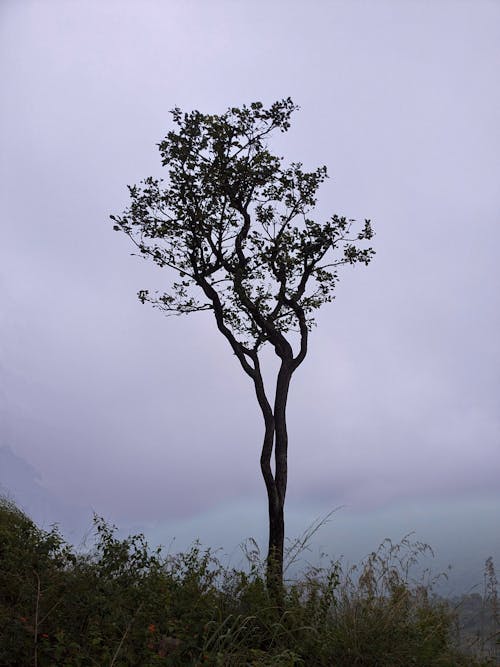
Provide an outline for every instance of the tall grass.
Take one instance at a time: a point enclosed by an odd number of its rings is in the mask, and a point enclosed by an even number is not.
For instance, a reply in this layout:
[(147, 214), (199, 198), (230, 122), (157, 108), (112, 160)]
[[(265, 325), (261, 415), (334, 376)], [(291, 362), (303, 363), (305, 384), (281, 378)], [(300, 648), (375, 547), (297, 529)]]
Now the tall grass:
[[(309, 567), (287, 584), (283, 610), (274, 607), (266, 591), (263, 565), (255, 542), (247, 542), (248, 568), (224, 567), (214, 552), (195, 543), (187, 553), (164, 556), (160, 550), (151, 550), (141, 534), (118, 540), (115, 529), (101, 519), (95, 518), (95, 545), (90, 553), (76, 553), (61, 537), (56, 528), (44, 532), (10, 502), (0, 501), (0, 664), (4, 667), (42, 666), (156, 666), (209, 665), (225, 667), (256, 666), (341, 666), (392, 667), (483, 666), (495, 664), (494, 650), (457, 649), (456, 613), (452, 606), (432, 594), (432, 580), (412, 580), (413, 569), (430, 547), (407, 538), (397, 545), (387, 540), (357, 567), (346, 568), (339, 560), (322, 567)], [(308, 541), (299, 539), (289, 552), (289, 562), (295, 560)], [(490, 600), (496, 595), (496, 587), (490, 591)]]

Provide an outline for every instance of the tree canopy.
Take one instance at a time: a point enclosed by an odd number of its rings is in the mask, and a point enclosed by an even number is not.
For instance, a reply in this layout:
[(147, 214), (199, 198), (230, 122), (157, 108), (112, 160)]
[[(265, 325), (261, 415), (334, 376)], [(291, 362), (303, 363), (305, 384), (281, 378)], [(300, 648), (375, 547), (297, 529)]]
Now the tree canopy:
[(298, 107), (288, 98), (265, 109), (260, 101), (238, 108), (231, 108), (221, 115), (209, 115), (195, 111), (183, 113), (177, 108), (171, 112), (178, 129), (170, 131), (159, 146), (163, 166), (168, 167), (168, 180), (147, 177), (140, 185), (129, 186), (131, 204), (122, 216), (112, 216), (116, 228), (127, 233), (144, 256), (150, 256), (158, 266), (174, 269), (179, 276), (164, 293), (139, 291), (141, 302), (149, 301), (169, 314), (184, 314), (206, 310), (213, 310), (219, 328), (240, 355), (258, 351), (264, 343), (271, 342), (279, 356), (291, 352), (284, 336), (290, 330), (300, 331), (302, 340), (300, 357), (304, 356), (308, 330), (314, 322), (314, 311), (332, 299), (340, 265), (361, 262), (368, 264), (373, 254), (373, 249), (357, 245), (373, 236), (370, 221), (366, 219), (362, 229), (355, 234), (351, 233), (354, 220), (336, 215), (321, 223), (313, 218), (317, 190), (327, 177), (326, 166), (307, 172), (299, 161), (284, 166), (282, 158), (272, 154), (267, 147), (267, 139), (274, 130), (287, 131), (290, 125), (290, 116)]

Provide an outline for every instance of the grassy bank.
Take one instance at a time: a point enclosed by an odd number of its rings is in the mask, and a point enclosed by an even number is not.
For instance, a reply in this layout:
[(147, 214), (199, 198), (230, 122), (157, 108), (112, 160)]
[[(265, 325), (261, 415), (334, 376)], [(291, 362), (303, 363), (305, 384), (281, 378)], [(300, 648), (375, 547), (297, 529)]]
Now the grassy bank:
[(248, 566), (245, 570), (223, 567), (214, 553), (195, 544), (187, 553), (171, 556), (150, 549), (141, 534), (118, 540), (114, 529), (97, 517), (95, 521), (95, 545), (89, 553), (79, 553), (64, 542), (57, 530), (43, 531), (6, 499), (0, 503), (0, 660), (2, 667), (45, 666), (129, 666), (146, 667), (158, 665), (282, 666), (453, 667), (495, 665), (495, 645), (498, 622), (495, 574), (490, 561), (489, 588), (474, 601), (484, 611), (483, 636), (478, 638), (469, 604), (468, 627), (458, 631), (457, 612), (465, 600), (451, 604), (433, 595), (431, 584), (411, 580), (412, 568), (428, 546), (406, 540), (396, 545), (387, 541), (358, 567), (345, 570), (340, 562), (304, 571), (300, 577), (288, 583), (284, 611), (275, 609), (266, 594), (262, 566), (256, 552), (248, 551)]

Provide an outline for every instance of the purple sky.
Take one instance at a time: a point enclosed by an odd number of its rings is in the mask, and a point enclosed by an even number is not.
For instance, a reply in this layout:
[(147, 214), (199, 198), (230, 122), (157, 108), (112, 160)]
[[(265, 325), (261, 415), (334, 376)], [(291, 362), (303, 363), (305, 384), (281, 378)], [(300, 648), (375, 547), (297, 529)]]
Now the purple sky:
[(289, 404), (290, 453), (289, 522), (292, 533), (335, 506), (346, 505), (324, 538), (335, 553), (373, 549), (373, 540), (416, 529), (445, 548), (465, 542), (476, 545), (479, 562), (491, 554), (500, 560), (500, 379), (499, 327), (500, 159), (500, 4), (492, 1), (387, 2), (220, 1), (4, 0), (0, 7), (0, 111), (2, 230), (0, 249), (1, 330), (0, 365), (0, 483), (34, 514), (41, 509), (34, 489), (52, 499), (44, 516), (49, 521), (88, 506), (122, 524), (146, 526), (164, 543), (174, 535), (233, 546), (248, 535), (265, 535), (265, 492), (258, 465), (262, 428), (252, 388), (208, 313), (168, 319), (136, 299), (139, 288), (162, 288), (163, 272), (134, 258), (127, 238), (114, 232), (107, 215), (120, 212), (127, 203), (126, 185), (161, 171), (156, 145), (171, 127), (169, 108), (215, 112), (256, 100), (268, 103), (289, 95), (301, 106), (287, 135), (277, 137), (271, 148), (311, 169), (326, 163), (331, 177), (319, 193), (318, 219), (334, 212), (373, 221), (377, 254), (372, 265), (344, 271), (334, 303), (323, 308), (311, 338), (310, 354), (293, 379)]

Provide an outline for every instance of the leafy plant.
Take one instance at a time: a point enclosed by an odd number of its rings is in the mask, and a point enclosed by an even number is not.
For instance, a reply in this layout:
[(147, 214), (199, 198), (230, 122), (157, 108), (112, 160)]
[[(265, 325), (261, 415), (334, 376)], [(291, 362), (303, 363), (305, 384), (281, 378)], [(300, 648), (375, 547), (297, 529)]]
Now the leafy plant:
[[(154, 667), (159, 666), (206, 665), (227, 667), (296, 666), (356, 666), (477, 667), (496, 664), (490, 646), (457, 647), (455, 627), (457, 616), (453, 606), (432, 594), (433, 579), (414, 578), (413, 572), (422, 557), (429, 552), (429, 546), (405, 538), (397, 545), (387, 540), (358, 566), (345, 569), (341, 560), (306, 569), (286, 584), (282, 605), (277, 606), (266, 587), (265, 566), (253, 541), (247, 543), (248, 568), (224, 568), (216, 554), (196, 543), (186, 553), (164, 556), (160, 550), (151, 550), (142, 534), (121, 539), (103, 519), (95, 517), (95, 543), (88, 553), (77, 553), (64, 542), (56, 528), (44, 532), (10, 502), (0, 501), (0, 664), (5, 667), (46, 666), (89, 667), (97, 665)], [(481, 603), (486, 604), (494, 596), (492, 579)], [(487, 567), (491, 576), (492, 560)]]

